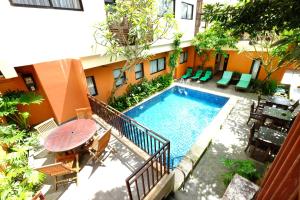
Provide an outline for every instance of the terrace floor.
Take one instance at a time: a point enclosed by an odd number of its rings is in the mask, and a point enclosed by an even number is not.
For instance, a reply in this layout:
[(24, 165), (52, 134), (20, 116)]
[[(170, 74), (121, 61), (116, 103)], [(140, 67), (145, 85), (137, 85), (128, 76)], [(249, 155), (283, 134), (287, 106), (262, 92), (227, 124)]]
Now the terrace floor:
[[(227, 171), (221, 162), (222, 158), (241, 159), (251, 159), (244, 151), (248, 141), (249, 127), (246, 123), (249, 115), (250, 109), (251, 101), (257, 99), (257, 95), (253, 93), (235, 91), (233, 84), (226, 88), (217, 88), (214, 79), (208, 82), (203, 84), (192, 82), (185, 83), (190, 85), (227, 94), (233, 95), (238, 97), (237, 103), (232, 110), (223, 124), (221, 129), (212, 140), (211, 144), (195, 168), (182, 189), (169, 196), (169, 200), (191, 200), (189, 199), (198, 200), (206, 199), (204, 200), (220, 199), (223, 195), (227, 187), (223, 183), (222, 178), (222, 174)], [(265, 168), (263, 164), (254, 160), (260, 172), (263, 172)]]
[[(251, 100), (257, 99), (256, 93), (236, 92), (232, 84), (227, 88), (217, 88), (214, 79), (204, 84), (194, 83), (185, 83), (197, 87), (237, 96), (238, 102), (225, 121), (220, 131), (214, 139), (192, 173), (185, 185), (185, 189), (182, 189), (169, 197), (169, 199), (194, 199), (217, 199), (221, 197), (226, 189), (222, 181), (221, 175), (225, 170), (220, 160), (224, 157), (242, 159), (246, 159), (250, 158), (243, 151), (247, 143), (249, 130), (249, 127), (245, 124), (248, 118)], [(104, 166), (90, 162), (86, 163), (88, 157), (84, 157), (82, 161), (83, 167), (79, 174), (79, 186), (74, 183), (68, 186), (60, 186), (57, 192), (54, 190), (52, 177), (48, 178), (45, 187), (48, 191), (46, 194), (46, 199), (84, 199), (115, 200), (128, 199), (127, 189), (125, 183), (126, 178), (143, 163), (143, 159), (122, 143), (115, 137), (111, 137), (110, 145), (116, 149), (117, 154), (110, 154), (104, 161)], [(261, 164), (256, 164), (263, 169)]]
[(56, 192), (53, 186), (54, 180), (52, 177), (47, 177), (46, 182), (42, 190), (47, 200), (57, 199), (66, 200), (74, 199), (91, 200), (95, 199), (100, 200), (117, 200), (128, 199), (128, 195), (125, 181), (127, 177), (131, 175), (133, 171), (143, 164), (143, 159), (133, 152), (125, 145), (119, 141), (116, 137), (112, 136), (109, 144), (116, 150), (116, 153), (112, 153), (104, 159), (104, 165), (100, 165), (100, 163), (93, 163), (93, 161), (89, 161), (89, 154), (85, 155), (80, 159), (80, 163), (83, 167), (79, 173), (78, 177), (79, 183), (77, 187), (75, 182), (68, 185), (60, 185)]

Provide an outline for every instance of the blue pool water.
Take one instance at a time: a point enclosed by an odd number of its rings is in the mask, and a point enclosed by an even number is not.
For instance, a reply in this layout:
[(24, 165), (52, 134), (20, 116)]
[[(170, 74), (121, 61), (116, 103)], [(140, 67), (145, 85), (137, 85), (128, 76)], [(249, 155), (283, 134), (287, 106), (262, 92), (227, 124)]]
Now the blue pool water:
[[(228, 100), (228, 98), (194, 90), (178, 86), (174, 86), (164, 92), (124, 113), (130, 117), (161, 135), (169, 140), (171, 144), (171, 159), (177, 157), (185, 155), (197, 138), (218, 113)], [(176, 166), (180, 161), (179, 157), (174, 160), (174, 166)]]

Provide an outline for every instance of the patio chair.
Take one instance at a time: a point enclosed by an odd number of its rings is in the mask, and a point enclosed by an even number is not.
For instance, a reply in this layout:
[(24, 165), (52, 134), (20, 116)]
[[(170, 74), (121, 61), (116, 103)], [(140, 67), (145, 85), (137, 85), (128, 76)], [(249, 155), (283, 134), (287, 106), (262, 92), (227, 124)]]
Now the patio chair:
[(92, 119), (92, 111), (90, 107), (85, 107), (87, 108), (82, 108), (76, 109), (77, 118), (80, 119)]
[(206, 82), (212, 78), (212, 74), (213, 75), (211, 70), (207, 70), (205, 73), (205, 75), (199, 79), (201, 82)]
[(221, 79), (216, 83), (218, 87), (219, 86), (228, 86), (229, 83), (232, 77), (233, 73), (234, 72), (228, 71), (224, 71), (224, 72)]
[(250, 153), (250, 155), (251, 157), (256, 149), (260, 149), (260, 150), (264, 151), (264, 161), (270, 153), (270, 149), (264, 143), (259, 140), (258, 141), (255, 137), (255, 132), (258, 131), (258, 130), (261, 125), (260, 123), (253, 123), (249, 131), (249, 134), (248, 143), (244, 151), (247, 152), (250, 146), (252, 146), (254, 147)]
[(200, 78), (203, 72), (203, 70), (197, 70), (195, 74), (193, 74), (195, 75), (190, 78), (195, 81), (196, 80)]
[(87, 149), (92, 156), (91, 159), (93, 159), (95, 161), (99, 161), (101, 165), (102, 164), (104, 163), (102, 161), (104, 158), (101, 161), (100, 157), (105, 151), (106, 147), (107, 148), (109, 149), (108, 154), (108, 156), (111, 152), (115, 152), (115, 150), (111, 147), (110, 147), (108, 143), (109, 143), (111, 135), (111, 127), (110, 129), (103, 134), (104, 135), (99, 135), (95, 136), (94, 140), (93, 141), (90, 146), (87, 147)]
[(295, 112), (294, 111), (299, 105), (299, 100), (297, 100), (293, 105), (288, 108), (288, 110), (290, 110), (291, 112)]
[(45, 150), (43, 146), (45, 138), (58, 126), (54, 120), (55, 119), (51, 118), (47, 120), (38, 125), (37, 124), (34, 128), (38, 133), (39, 145), (39, 150), (33, 153), (33, 156), (35, 156), (39, 154)]
[(192, 69), (192, 67), (189, 67), (186, 72), (186, 74), (185, 74), (180, 78), (185, 79), (186, 79), (192, 76), (193, 67)]
[(256, 107), (255, 112), (258, 112), (259, 110), (263, 110), (264, 106), (268, 105), (267, 104), (267, 103), (266, 99), (261, 96), (261, 94), (259, 94), (258, 97), (258, 105)]
[(255, 112), (255, 104), (253, 101), (250, 108), (250, 114), (248, 119), (247, 124), (249, 124), (249, 121), (252, 119), (259, 120), (257, 121), (263, 122), (265, 121), (265, 117), (260, 113), (259, 112)]
[(250, 74), (242, 74), (240, 79), (236, 86), (235, 87), (236, 90), (240, 89), (241, 90), (247, 90), (249, 87), (251, 81), (252, 75)]
[[(46, 165), (43, 166), (35, 169), (36, 170), (47, 175), (53, 176), (54, 178), (55, 190), (57, 190), (58, 185), (61, 184), (68, 183), (68, 182), (76, 180), (76, 184), (78, 185), (78, 173), (80, 169), (79, 167), (78, 154), (70, 154), (72, 155), (59, 156), (61, 157), (57, 158), (55, 163), (54, 164)], [(71, 174), (76, 174), (76, 176), (71, 178), (64, 177), (66, 176), (64, 175), (69, 175)], [(58, 177), (62, 177), (62, 179), (58, 181)]]

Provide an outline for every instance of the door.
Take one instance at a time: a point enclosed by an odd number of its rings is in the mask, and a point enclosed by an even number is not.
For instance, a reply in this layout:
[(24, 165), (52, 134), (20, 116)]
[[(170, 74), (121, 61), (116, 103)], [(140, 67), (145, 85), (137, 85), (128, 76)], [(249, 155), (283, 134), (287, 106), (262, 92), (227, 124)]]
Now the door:
[(215, 67), (216, 72), (221, 72), (226, 71), (227, 66), (229, 58), (229, 56), (227, 53), (225, 57), (223, 54), (218, 54), (220, 53), (216, 54)]
[(254, 61), (253, 59), (252, 65), (250, 71), (250, 72), (252, 75), (252, 79), (256, 79), (258, 76), (261, 66), (261, 60), (257, 59), (255, 59)]

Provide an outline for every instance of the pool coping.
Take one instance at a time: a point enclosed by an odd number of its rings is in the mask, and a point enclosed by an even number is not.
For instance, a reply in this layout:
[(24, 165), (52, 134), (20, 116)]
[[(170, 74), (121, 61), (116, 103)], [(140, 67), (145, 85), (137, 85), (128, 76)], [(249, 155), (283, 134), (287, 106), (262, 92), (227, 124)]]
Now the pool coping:
[(219, 112), (210, 123), (195, 140), (190, 149), (185, 155), (177, 166), (173, 169), (172, 173), (174, 174), (175, 180), (174, 187), (174, 191), (179, 190), (182, 186), (185, 181), (189, 176), (194, 168), (205, 152), (211, 141), (220, 130), (224, 121), (225, 121), (227, 117), (230, 113), (238, 99), (235, 95), (231, 95), (207, 89), (197, 87), (182, 83), (174, 82), (168, 87), (148, 97), (142, 101), (131, 107), (127, 109), (122, 112), (124, 114), (134, 108), (159, 95), (173, 87), (178, 86), (198, 91), (229, 98), (226, 103)]

